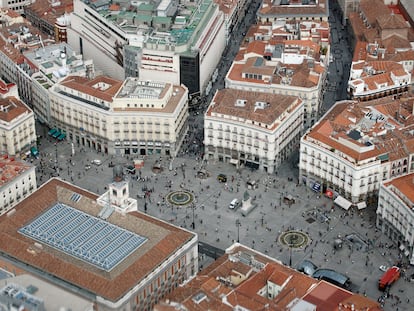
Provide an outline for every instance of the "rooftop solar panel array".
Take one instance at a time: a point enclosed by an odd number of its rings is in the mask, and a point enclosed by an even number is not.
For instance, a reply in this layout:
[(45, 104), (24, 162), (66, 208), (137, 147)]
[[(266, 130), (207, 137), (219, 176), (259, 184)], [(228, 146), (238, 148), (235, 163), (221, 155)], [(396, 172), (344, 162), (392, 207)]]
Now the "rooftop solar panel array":
[(57, 203), (39, 216), (27, 225), (19, 229), (20, 233), (87, 262), (104, 270), (109, 271), (144, 243), (148, 239), (134, 233), (66, 205), (62, 203)]

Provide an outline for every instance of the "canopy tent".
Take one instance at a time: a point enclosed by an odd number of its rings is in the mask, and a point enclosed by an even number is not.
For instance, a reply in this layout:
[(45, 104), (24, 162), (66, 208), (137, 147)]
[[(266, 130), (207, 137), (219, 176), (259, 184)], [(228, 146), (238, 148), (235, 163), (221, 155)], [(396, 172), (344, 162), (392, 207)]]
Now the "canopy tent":
[(363, 201), (356, 204), (356, 205), (359, 211), (360, 210), (366, 208), (367, 206), (365, 201)]
[(52, 137), (56, 138), (61, 135), (61, 132), (57, 130), (56, 132), (52, 134)]
[(334, 203), (346, 210), (347, 210), (351, 207), (352, 203), (341, 196), (338, 195), (336, 199), (335, 198)]
[(61, 133), (57, 138), (59, 140), (61, 140), (65, 139), (66, 135), (65, 133)]
[(54, 134), (58, 131), (56, 128), (52, 128), (54, 129), (49, 130), (48, 135), (52, 136)]
[(31, 147), (30, 152), (32, 155), (32, 156), (36, 157), (40, 154), (39, 153), (36, 147)]

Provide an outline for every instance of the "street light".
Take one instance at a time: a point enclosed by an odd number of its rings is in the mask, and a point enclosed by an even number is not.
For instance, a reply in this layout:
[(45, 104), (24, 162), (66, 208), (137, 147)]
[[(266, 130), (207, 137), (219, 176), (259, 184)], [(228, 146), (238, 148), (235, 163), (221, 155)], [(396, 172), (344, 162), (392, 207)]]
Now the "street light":
[(195, 206), (193, 202), (191, 209), (192, 207), (192, 228), (194, 231), (195, 227)]
[(241, 225), (241, 223), (239, 219), (238, 220), (237, 218), (235, 223), (237, 227), (237, 240), (238, 244), (240, 242), (239, 237), (239, 229)]
[(59, 174), (58, 161), (58, 147), (56, 142), (55, 144), (55, 168), (56, 176), (60, 175)]

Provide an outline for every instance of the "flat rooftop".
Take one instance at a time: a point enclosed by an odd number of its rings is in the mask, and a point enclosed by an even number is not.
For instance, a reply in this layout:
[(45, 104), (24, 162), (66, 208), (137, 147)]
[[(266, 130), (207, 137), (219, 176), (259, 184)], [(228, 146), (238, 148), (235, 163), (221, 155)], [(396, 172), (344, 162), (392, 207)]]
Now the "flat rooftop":
[[(194, 238), (195, 234), (139, 212), (133, 212), (126, 215), (114, 213), (104, 222), (96, 219), (103, 208), (96, 203), (97, 195), (59, 179), (53, 178), (15, 207), (15, 213), (0, 218), (0, 255), (14, 258), (15, 264), (24, 268), (28, 271), (42, 271), (42, 276), (82, 289), (88, 293), (92, 293), (111, 301), (116, 301), (126, 294), (137, 284), (185, 244)], [(63, 239), (52, 241), (53, 236), (49, 235), (50, 241), (46, 241), (42, 235), (46, 236), (55, 229), (53, 217), (67, 211), (75, 212), (78, 218), (89, 222), (93, 221), (98, 226), (103, 226), (115, 230), (122, 235), (126, 234), (143, 242), (139, 237), (146, 239), (144, 244), (135, 243), (124, 253), (119, 260), (114, 260), (114, 265), (110, 269), (69, 252), (69, 240), (82, 238), (83, 234), (77, 228), (73, 238), (66, 234), (67, 242)], [(84, 242), (95, 246), (99, 244), (92, 236), (93, 231), (89, 231)], [(38, 233), (31, 235), (27, 234), (26, 227), (37, 225)], [(74, 224), (74, 220), (65, 218), (67, 224), (60, 229), (60, 235), (64, 235), (65, 228)], [(115, 244), (106, 244), (106, 249), (113, 249), (114, 255), (122, 246)], [(97, 252), (93, 258), (95, 260), (106, 254)], [(97, 229), (95, 237), (101, 234)], [(105, 246), (101, 245), (100, 249), (104, 250)], [(89, 230), (81, 224), (84, 229)]]

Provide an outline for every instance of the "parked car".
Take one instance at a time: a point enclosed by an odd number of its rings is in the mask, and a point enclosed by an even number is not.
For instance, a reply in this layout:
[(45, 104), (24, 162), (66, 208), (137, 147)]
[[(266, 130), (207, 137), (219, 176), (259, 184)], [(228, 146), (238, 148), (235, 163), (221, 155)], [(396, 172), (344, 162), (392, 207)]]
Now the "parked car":
[(224, 174), (219, 174), (217, 177), (217, 179), (218, 181), (223, 183), (227, 182), (227, 176)]
[(102, 161), (98, 159), (95, 159), (91, 161), (91, 163), (98, 166), (102, 164)]
[(90, 169), (91, 167), (91, 165), (87, 164), (86, 163), (85, 168), (86, 171)]

